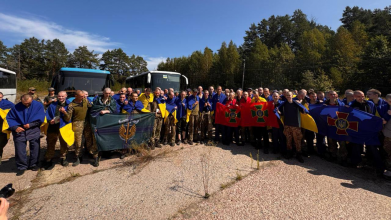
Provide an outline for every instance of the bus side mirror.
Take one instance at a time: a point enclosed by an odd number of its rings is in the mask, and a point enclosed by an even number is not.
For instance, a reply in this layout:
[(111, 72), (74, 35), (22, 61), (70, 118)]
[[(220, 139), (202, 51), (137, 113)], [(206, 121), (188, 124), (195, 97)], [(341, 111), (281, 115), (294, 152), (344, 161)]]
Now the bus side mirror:
[(147, 78), (147, 84), (150, 84), (151, 82), (151, 75), (152, 74), (148, 73)]

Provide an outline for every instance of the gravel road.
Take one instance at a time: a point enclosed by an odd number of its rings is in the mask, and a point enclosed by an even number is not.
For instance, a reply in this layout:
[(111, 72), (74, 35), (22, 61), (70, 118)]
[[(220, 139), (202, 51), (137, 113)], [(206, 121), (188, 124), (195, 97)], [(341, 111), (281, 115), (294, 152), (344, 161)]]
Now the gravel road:
[[(8, 149), (6, 163), (0, 167), (0, 184), (11, 182), (25, 181), (25, 186), (19, 189), (32, 187), (32, 191), (23, 202), (20, 210), (11, 209), (11, 216), (18, 210), (19, 219), (164, 219), (172, 218), (185, 219), (281, 219), (388, 219), (391, 214), (391, 182), (376, 179), (373, 169), (351, 169), (327, 162), (316, 157), (307, 158), (303, 165), (294, 160), (275, 161), (276, 155), (265, 155), (261, 152), (261, 170), (255, 172), (256, 160), (251, 164), (249, 153), (255, 158), (257, 153), (251, 146), (238, 147), (233, 145), (228, 146), (207, 147), (202, 145), (186, 146), (166, 147), (153, 151), (150, 161), (145, 166), (130, 164), (124, 166), (123, 161), (116, 159), (104, 160), (97, 169), (88, 164), (83, 164), (75, 168), (71, 167), (64, 168), (57, 164), (53, 170), (41, 172), (36, 179), (37, 172), (30, 171), (20, 178), (10, 171), (14, 168), (12, 151)], [(201, 197), (205, 194), (203, 182), (202, 157), (209, 163), (209, 193), (213, 195), (207, 200)], [(72, 181), (59, 182), (73, 174), (81, 175)], [(221, 191), (220, 185), (229, 183), (235, 184)], [(234, 182), (238, 176), (244, 176), (243, 180)], [(125, 161), (135, 160), (134, 155)]]

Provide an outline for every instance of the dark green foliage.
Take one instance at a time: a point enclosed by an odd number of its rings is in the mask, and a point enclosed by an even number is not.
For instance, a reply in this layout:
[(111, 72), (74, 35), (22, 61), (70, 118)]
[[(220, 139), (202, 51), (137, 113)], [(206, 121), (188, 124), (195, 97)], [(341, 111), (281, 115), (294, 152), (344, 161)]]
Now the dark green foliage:
[(205, 60), (207, 48), (203, 52), (197, 51), (188, 57), (169, 58), (158, 66), (158, 70), (167, 70), (176, 71), (186, 75), (189, 79), (191, 87), (215, 85), (236, 89), (242, 86), (243, 65), (245, 60), (245, 74), (244, 87), (268, 87), (272, 89), (298, 88), (325, 90), (333, 88), (342, 92), (346, 89), (361, 89), (378, 88), (384, 93), (391, 93), (391, 71), (391, 8), (368, 10), (357, 7), (346, 7), (341, 19), (343, 25), (335, 32), (328, 27), (317, 23), (313, 20), (309, 20), (301, 10), (296, 10), (292, 15), (274, 16), (263, 19), (257, 24), (253, 23), (245, 33), (243, 44), (238, 48), (231, 42), (228, 46), (224, 41), (220, 49), (211, 56), (208, 50), (208, 62), (213, 64), (207, 68), (202, 68), (202, 64)]

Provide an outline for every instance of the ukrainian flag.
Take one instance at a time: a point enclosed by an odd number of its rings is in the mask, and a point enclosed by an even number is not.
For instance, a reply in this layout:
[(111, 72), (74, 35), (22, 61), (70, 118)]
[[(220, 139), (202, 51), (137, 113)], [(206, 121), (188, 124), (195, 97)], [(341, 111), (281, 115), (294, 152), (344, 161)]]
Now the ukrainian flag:
[[(65, 122), (63, 119), (63, 115), (64, 114), (60, 113), (60, 134), (63, 139), (67, 144), (68, 146), (72, 146), (74, 143), (74, 133), (72, 127), (72, 122)], [(45, 122), (43, 124), (45, 132), (45, 134), (49, 125), (46, 121), (50, 121), (55, 118), (55, 113), (58, 102), (55, 102), (50, 105), (46, 112)], [(65, 109), (66, 111), (70, 102), (67, 99)], [(42, 125), (41, 128), (42, 130)]]
[(9, 140), (11, 131), (8, 130), (8, 123), (6, 119), (6, 117), (11, 108), (15, 107), (13, 106), (15, 105), (11, 102), (5, 99), (3, 99), (0, 103), (0, 117), (2, 118), (3, 122), (3, 124), (1, 130), (2, 132), (7, 134), (7, 140), (8, 138)]

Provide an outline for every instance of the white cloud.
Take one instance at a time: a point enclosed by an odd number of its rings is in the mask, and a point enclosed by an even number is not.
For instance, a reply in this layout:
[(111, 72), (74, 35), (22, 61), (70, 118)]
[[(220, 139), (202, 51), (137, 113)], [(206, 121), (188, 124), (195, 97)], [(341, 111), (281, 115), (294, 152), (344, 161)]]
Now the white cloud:
[(144, 60), (148, 61), (147, 62), (147, 66), (148, 70), (153, 71), (151, 70), (156, 70), (159, 63), (166, 61), (167, 58), (165, 57), (155, 57), (143, 56)]
[(37, 18), (25, 18), (8, 15), (0, 13), (0, 31), (9, 33), (13, 34), (17, 36), (24, 37), (28, 38), (33, 36), (39, 39), (52, 40), (57, 38), (61, 40), (65, 44), (67, 48), (71, 51), (80, 46), (87, 46), (90, 50), (94, 50), (95, 52), (102, 53), (108, 50), (113, 48), (118, 43), (111, 42), (109, 38), (93, 34), (87, 32), (68, 29), (61, 26), (57, 24), (52, 22), (48, 22)]

